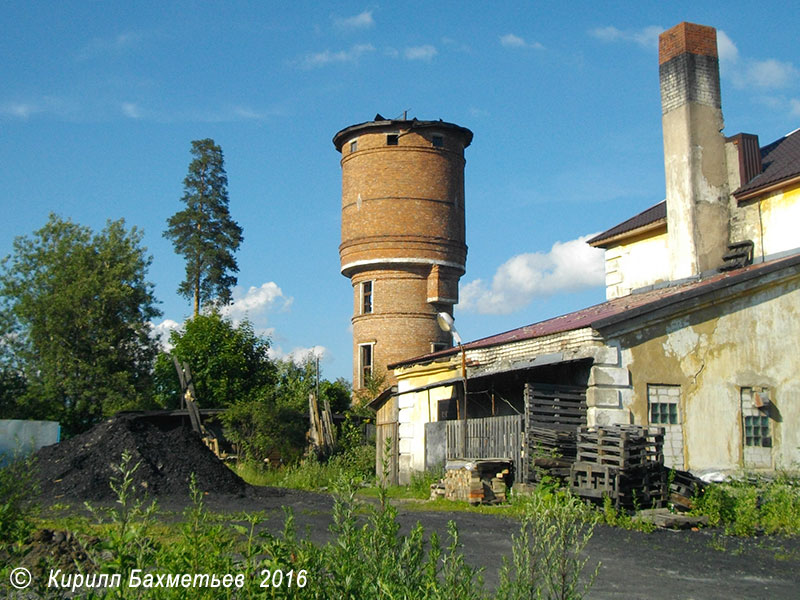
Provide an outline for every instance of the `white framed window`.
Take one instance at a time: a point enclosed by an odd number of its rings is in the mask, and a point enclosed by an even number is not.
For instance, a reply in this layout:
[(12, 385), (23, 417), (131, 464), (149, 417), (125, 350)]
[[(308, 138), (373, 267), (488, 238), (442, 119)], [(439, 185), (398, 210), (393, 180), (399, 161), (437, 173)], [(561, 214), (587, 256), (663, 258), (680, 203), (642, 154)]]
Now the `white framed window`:
[(353, 153), (357, 151), (358, 147), (358, 141), (357, 139), (350, 141), (350, 153)]
[(434, 353), (443, 350), (447, 349), (449, 347), (447, 343), (441, 342), (432, 342), (431, 345), (431, 353)]
[(373, 374), (373, 362), (374, 358), (373, 353), (374, 347), (374, 343), (367, 343), (365, 344), (359, 344), (359, 387), (363, 388), (367, 385)]
[(373, 281), (365, 281), (360, 284), (361, 290), (360, 299), (361, 297), (361, 314), (371, 314), (373, 311)]
[(770, 417), (771, 391), (768, 387), (740, 387), (740, 394), (742, 425), (742, 451), (743, 467), (748, 468), (772, 468), (772, 450), (773, 428), (772, 421)]
[(665, 432), (663, 449), (665, 465), (672, 468), (683, 469), (684, 465), (682, 420), (681, 419), (681, 389), (679, 385), (648, 384), (647, 388), (648, 396), (648, 416), (650, 425), (663, 427)]

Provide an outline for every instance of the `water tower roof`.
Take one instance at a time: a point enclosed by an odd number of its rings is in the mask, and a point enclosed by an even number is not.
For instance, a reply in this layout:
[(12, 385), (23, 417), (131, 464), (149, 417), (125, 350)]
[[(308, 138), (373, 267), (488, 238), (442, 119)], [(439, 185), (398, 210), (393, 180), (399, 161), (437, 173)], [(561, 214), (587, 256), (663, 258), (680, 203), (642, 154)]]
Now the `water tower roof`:
[(470, 145), (473, 137), (472, 131), (458, 125), (440, 120), (436, 121), (421, 121), (417, 119), (386, 119), (378, 113), (374, 120), (350, 126), (336, 133), (333, 138), (333, 142), (336, 148), (340, 152), (346, 141), (363, 133), (377, 133), (384, 130), (388, 131), (400, 129), (406, 130), (415, 129), (435, 129), (459, 133), (463, 138), (465, 148)]

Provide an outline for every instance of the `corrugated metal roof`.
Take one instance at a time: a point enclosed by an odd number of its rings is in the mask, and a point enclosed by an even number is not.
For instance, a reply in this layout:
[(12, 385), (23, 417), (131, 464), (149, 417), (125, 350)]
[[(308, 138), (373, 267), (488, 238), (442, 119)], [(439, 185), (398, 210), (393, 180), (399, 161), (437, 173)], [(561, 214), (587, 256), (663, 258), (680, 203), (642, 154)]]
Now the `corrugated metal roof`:
[(762, 164), (763, 168), (761, 173), (734, 192), (735, 197), (740, 197), (800, 175), (800, 129), (793, 132), (766, 146), (761, 148)]
[[(655, 288), (606, 301), (602, 303), (550, 319), (464, 344), (465, 350), (475, 350), (591, 327), (596, 329), (610, 326), (651, 311), (688, 300), (716, 290), (753, 279), (800, 263), (800, 253), (791, 256), (712, 275), (708, 277)], [(390, 368), (431, 361), (458, 353), (459, 348), (450, 348), (437, 352), (424, 355), (389, 365)]]
[(598, 245), (598, 243), (657, 222), (663, 219), (666, 223), (666, 201), (662, 201), (631, 218), (600, 234), (586, 242), (591, 245)]

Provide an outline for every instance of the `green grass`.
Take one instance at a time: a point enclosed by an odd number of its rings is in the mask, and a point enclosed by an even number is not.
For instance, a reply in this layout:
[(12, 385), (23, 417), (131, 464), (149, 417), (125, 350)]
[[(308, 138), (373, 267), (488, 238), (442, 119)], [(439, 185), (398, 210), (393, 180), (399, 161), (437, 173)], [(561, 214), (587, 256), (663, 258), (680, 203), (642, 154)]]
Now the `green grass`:
[(796, 477), (782, 475), (772, 480), (758, 478), (753, 481), (743, 480), (709, 485), (703, 494), (696, 498), (693, 514), (708, 516), (710, 525), (722, 528), (727, 535), (744, 536), (751, 536), (762, 533), (788, 536), (800, 534), (800, 481)]
[[(140, 574), (207, 573), (242, 575), (245, 584), (241, 589), (193, 587), (191, 598), (322, 598), (425, 598), (430, 600), (513, 599), (536, 597), (581, 598), (591, 585), (594, 576), (583, 577), (587, 562), (584, 552), (594, 521), (586, 520), (584, 507), (572, 499), (557, 499), (543, 493), (513, 504), (523, 515), (522, 533), (514, 539), (513, 559), (504, 565), (497, 594), (490, 595), (483, 585), (482, 572), (465, 563), (457, 526), (450, 521), (444, 541), (432, 532), (428, 537), (419, 523), (408, 533), (401, 533), (396, 510), (386, 499), (386, 490), (381, 490), (379, 504), (366, 505), (356, 500), (354, 483), (342, 477), (333, 484), (334, 503), (330, 542), (321, 546), (298, 538), (293, 515), (287, 510), (282, 534), (275, 535), (262, 530), (263, 513), (241, 514), (226, 522), (207, 510), (193, 479), (189, 491), (191, 502), (177, 522), (162, 523), (155, 503), (133, 496), (132, 476), (138, 467), (126, 453), (111, 483), (118, 499), (113, 506), (101, 508), (86, 505), (93, 518), (73, 519), (68, 523), (97, 538), (97, 542), (86, 547), (89, 560), (75, 566), (75, 571), (121, 574), (124, 583), (136, 569)], [(186, 590), (179, 587), (142, 590), (124, 586), (106, 591), (80, 590), (82, 598), (141, 598), (158, 599), (186, 598)], [(265, 569), (302, 574), (307, 587), (259, 588)], [(62, 597), (46, 587), (48, 570), (54, 566), (46, 557), (43, 562), (31, 566), (35, 576), (32, 591), (44, 598)], [(6, 591), (9, 574), (25, 554), (24, 546), (15, 554), (0, 558), (0, 591)], [(28, 529), (37, 526), (30, 513), (12, 515)]]

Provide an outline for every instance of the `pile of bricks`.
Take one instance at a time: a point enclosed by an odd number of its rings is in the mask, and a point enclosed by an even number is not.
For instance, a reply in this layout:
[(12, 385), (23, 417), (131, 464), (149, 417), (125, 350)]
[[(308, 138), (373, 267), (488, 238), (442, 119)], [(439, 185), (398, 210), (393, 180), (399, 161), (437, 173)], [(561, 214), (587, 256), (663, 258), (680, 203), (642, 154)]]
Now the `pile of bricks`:
[(601, 500), (607, 495), (617, 508), (656, 507), (663, 506), (667, 499), (667, 473), (663, 466), (663, 452), (664, 428), (645, 427), (634, 425), (615, 425), (611, 426), (579, 427), (577, 437), (577, 457), (570, 469), (570, 486), (573, 492), (582, 497)]
[(471, 504), (489, 504), (502, 502), (506, 500), (507, 483), (511, 472), (511, 461), (507, 459), (451, 459), (447, 461), (444, 482), (444, 498), (451, 500), (467, 501)]

